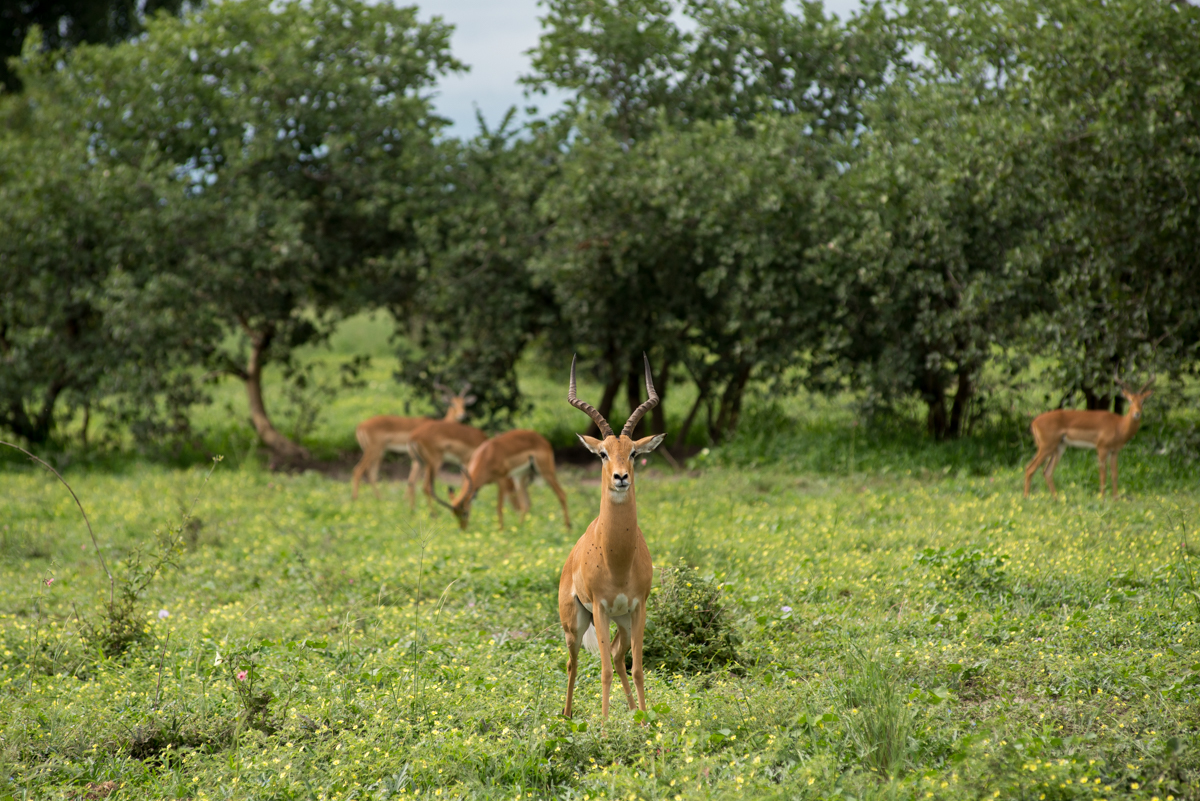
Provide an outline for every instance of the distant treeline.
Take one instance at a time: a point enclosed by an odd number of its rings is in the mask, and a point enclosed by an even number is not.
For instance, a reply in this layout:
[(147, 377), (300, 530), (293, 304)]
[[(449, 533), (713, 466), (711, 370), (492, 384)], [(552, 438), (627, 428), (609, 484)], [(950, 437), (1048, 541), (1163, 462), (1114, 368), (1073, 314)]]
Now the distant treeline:
[[(439, 77), (464, 68), (449, 52), (450, 25), (384, 2), (235, 0), (136, 18), (118, 43), (46, 38), (31, 24), (0, 104), (0, 427), (36, 444), (54, 436), (56, 417), (96, 408), (145, 438), (182, 430), (209, 374), (244, 380), (257, 433), (281, 457), (296, 447), (273, 427), (261, 395), (264, 364), (290, 364), (295, 347), (323, 340), (341, 318), (368, 308), (387, 309), (396, 319), (400, 378), (421, 390), (470, 380), (484, 414), (502, 415), (522, 404), (513, 367), (531, 343), (564, 365), (573, 351), (605, 388), (597, 406), (606, 417), (621, 394), (639, 403), (641, 352), (648, 351), (666, 404), (673, 377), (687, 376), (700, 390), (683, 427), (704, 416), (718, 441), (736, 428), (748, 382), (803, 383), (813, 390), (852, 389), (876, 407), (920, 397), (933, 437), (959, 436), (986, 363), (1017, 371), (1031, 355), (1049, 356), (1064, 404), (1082, 395), (1089, 408), (1118, 408), (1113, 376), (1183, 375), (1196, 369), (1200, 306), (1200, 7), (1162, 0), (1004, 0), (867, 4), (846, 22), (826, 15), (819, 3), (786, 4), (780, 0), (549, 0), (527, 87), (573, 93), (562, 113), (507, 120), (467, 141), (447, 137), (429, 99)], [(646, 425), (664, 429), (661, 405)]]

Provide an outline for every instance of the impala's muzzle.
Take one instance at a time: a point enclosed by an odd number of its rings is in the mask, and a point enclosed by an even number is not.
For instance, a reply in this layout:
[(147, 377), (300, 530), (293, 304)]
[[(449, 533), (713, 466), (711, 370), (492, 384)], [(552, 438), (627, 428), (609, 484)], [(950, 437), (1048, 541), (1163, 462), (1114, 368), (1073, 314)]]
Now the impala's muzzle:
[(622, 491), (626, 490), (631, 486), (630, 473), (626, 472), (621, 474), (613, 473), (613, 487), (615, 490)]

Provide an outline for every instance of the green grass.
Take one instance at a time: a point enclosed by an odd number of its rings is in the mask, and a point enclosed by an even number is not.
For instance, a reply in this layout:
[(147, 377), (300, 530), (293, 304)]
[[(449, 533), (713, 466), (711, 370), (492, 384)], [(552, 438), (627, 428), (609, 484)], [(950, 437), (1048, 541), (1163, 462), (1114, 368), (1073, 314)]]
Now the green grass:
[(346, 485), (316, 474), (272, 475), (248, 463), (238, 470), (223, 463), (204, 488), (202, 470), (141, 465), (113, 474), (77, 471), (69, 476), (87, 507), (110, 565), (146, 549), (200, 496), (177, 563), (152, 583), (139, 603), (147, 638), (120, 657), (104, 657), (81, 636), (81, 621), (98, 623), (108, 589), (73, 503), (51, 476), (31, 469), (8, 469), (0, 478), (0, 796), (67, 798), (109, 781), (123, 798), (495, 797), (816, 797), (1194, 798), (1200, 796), (1200, 682), (1194, 564), (1198, 503), (1193, 490), (1139, 487), (1126, 503), (1099, 503), (1089, 482), (1064, 476), (1062, 502), (1022, 499), (1013, 469), (970, 474), (822, 476), (776, 464), (768, 469), (709, 467), (683, 476), (651, 469), (639, 475), (641, 522), (657, 565), (685, 558), (719, 583), (741, 642), (743, 670), (703, 675), (647, 674), (653, 720), (643, 728), (624, 710), (600, 724), (597, 661), (584, 655), (574, 722), (561, 720), (565, 656), (555, 614), (556, 575), (573, 541), (599, 503), (591, 471), (563, 470), (576, 530), (565, 535), (550, 491), (535, 484), (533, 517), (498, 534), (488, 489), (467, 533), (404, 507), (399, 485), (352, 505)]
[[(433, 798), (897, 798), (1200, 799), (1200, 587), (1196, 567), (1200, 520), (1193, 416), (1184, 402), (1148, 406), (1144, 428), (1121, 456), (1122, 503), (1099, 502), (1094, 455), (1073, 450), (1058, 467), (1061, 501), (1052, 503), (1038, 477), (1033, 499), (1021, 498), (1021, 467), (1033, 455), (1026, 420), (1044, 401), (1033, 383), (1009, 391), (972, 435), (953, 443), (931, 443), (908, 414), (862, 418), (852, 397), (776, 396), (756, 388), (734, 441), (699, 452), (679, 474), (654, 459), (638, 473), (640, 521), (657, 566), (690, 565), (696, 581), (651, 596), (651, 625), (685, 628), (686, 609), (664, 613), (659, 598), (723, 601), (738, 664), (707, 675), (648, 670), (649, 719), (644, 727), (623, 710), (599, 721), (599, 662), (583, 654), (575, 721), (561, 720), (566, 656), (556, 616), (557, 571), (599, 504), (595, 468), (560, 467), (575, 529), (567, 535), (549, 489), (535, 484), (531, 519), (498, 532), (488, 488), (466, 533), (421, 508), (410, 514), (397, 481), (351, 504), (347, 484), (318, 473), (265, 472), (246, 423), (241, 386), (223, 381), (196, 420), (202, 447), (148, 460), (127, 449), (65, 449), (54, 458), (85, 504), (118, 588), (145, 579), (158, 556), (171, 560), (129, 607), (106, 613), (109, 586), (73, 500), (53, 477), (9, 454), (0, 463), (0, 798)], [(354, 451), (353, 424), (374, 413), (434, 413), (391, 379), (390, 324), (381, 317), (349, 320), (327, 346), (301, 354), (328, 381), (348, 356), (372, 354), (364, 388), (327, 394), (305, 442), (323, 459)], [(520, 375), (532, 407), (515, 421), (568, 446), (583, 417), (564, 403), (564, 377), (530, 361)], [(275, 373), (268, 378), (268, 403), (284, 430), (294, 412)], [(695, 390), (684, 383), (670, 389), (668, 419), (677, 428)], [(226, 455), (206, 486), (206, 450)], [(123, 654), (113, 647), (112, 629), (135, 640)]]

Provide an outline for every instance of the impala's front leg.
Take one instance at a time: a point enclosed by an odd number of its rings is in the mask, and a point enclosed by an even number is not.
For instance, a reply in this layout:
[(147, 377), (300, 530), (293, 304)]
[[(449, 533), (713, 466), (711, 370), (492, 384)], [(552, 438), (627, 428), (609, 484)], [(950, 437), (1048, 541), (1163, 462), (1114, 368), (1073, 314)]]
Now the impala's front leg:
[(639, 707), (642, 711), (646, 711), (646, 705), (644, 685), (644, 675), (642, 659), (643, 651), (643, 638), (647, 612), (645, 603), (639, 603), (632, 616), (632, 673), (637, 692)]
[(1105, 493), (1105, 489), (1107, 470), (1107, 466), (1109, 458), (1109, 452), (1098, 448), (1097, 451), (1099, 474), (1100, 490), (1099, 497), (1103, 499)]
[(1115, 451), (1110, 454), (1110, 470), (1112, 490), (1112, 497), (1115, 501), (1118, 497), (1118, 488), (1117, 484), (1119, 451)]

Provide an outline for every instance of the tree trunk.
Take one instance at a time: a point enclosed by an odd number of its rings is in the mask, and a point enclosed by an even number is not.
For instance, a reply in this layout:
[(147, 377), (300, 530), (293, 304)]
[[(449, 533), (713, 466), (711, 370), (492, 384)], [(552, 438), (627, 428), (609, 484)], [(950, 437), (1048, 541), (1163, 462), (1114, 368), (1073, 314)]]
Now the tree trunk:
[(750, 367), (742, 364), (727, 384), (723, 393), (716, 421), (710, 432), (713, 441), (718, 442), (725, 441), (736, 429), (740, 416), (741, 405), (745, 387), (751, 371)]
[(1112, 400), (1110, 396), (1097, 394), (1091, 387), (1085, 387), (1083, 390), (1088, 410), (1109, 410), (1112, 404)]
[(948, 433), (949, 438), (957, 438), (965, 434), (966, 416), (974, 389), (969, 372), (965, 369), (958, 372), (958, 385), (951, 409)]
[(0, 418), (15, 434), (33, 445), (42, 445), (49, 439), (53, 429), (55, 403), (65, 386), (56, 380), (47, 389), (40, 412), (31, 418), (25, 407), (24, 403), (18, 400), (11, 403), (9, 414)]
[(696, 399), (686, 416), (674, 442), (672, 448), (677, 454), (681, 454), (682, 450), (685, 446), (688, 435), (700, 408), (703, 404), (706, 398), (706, 389), (702, 388), (698, 388), (698, 394)]
[(265, 353), (271, 342), (272, 333), (254, 332), (251, 336), (251, 353), (244, 378), (252, 423), (261, 441), (271, 453), (270, 465), (274, 467), (288, 463), (311, 458), (308, 450), (293, 442), (274, 427), (266, 411), (262, 393), (262, 371), (265, 364)]
[(927, 431), (936, 440), (941, 440), (945, 437), (948, 427), (948, 422), (945, 405), (945, 391), (939, 378), (936, 374), (930, 373), (925, 376), (922, 392), (923, 398), (927, 405)]
[[(599, 405), (596, 409), (605, 420), (609, 420), (621, 382), (621, 377), (612, 360), (610, 359), (609, 381), (606, 385)], [(600, 438), (600, 432), (598, 426), (593, 421), (585, 433), (594, 438)]]

